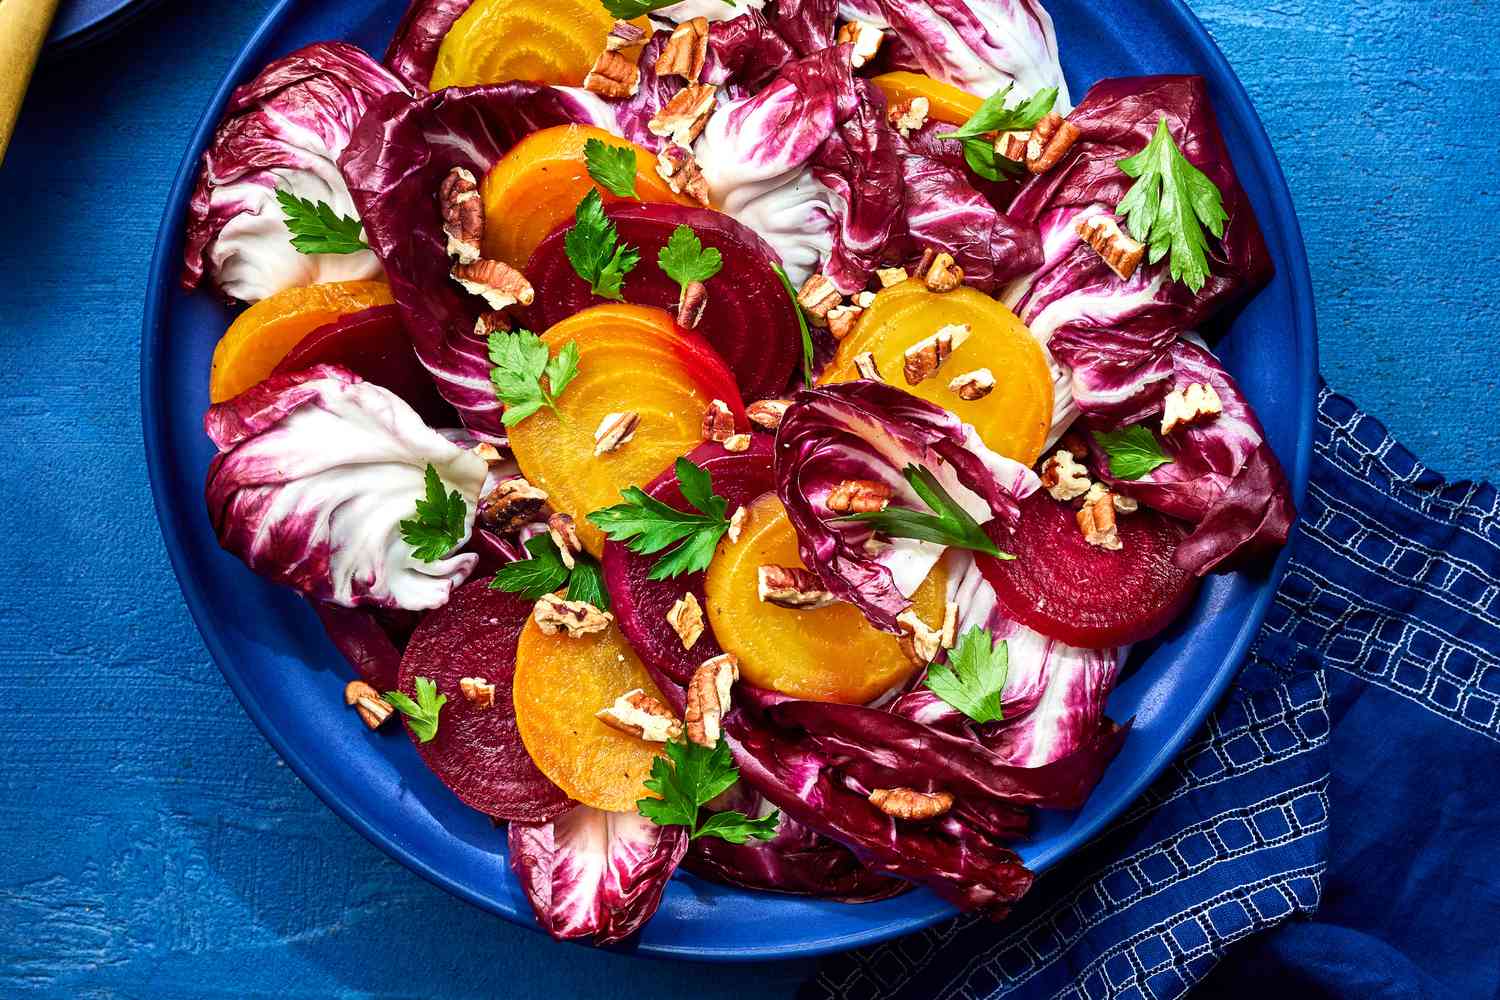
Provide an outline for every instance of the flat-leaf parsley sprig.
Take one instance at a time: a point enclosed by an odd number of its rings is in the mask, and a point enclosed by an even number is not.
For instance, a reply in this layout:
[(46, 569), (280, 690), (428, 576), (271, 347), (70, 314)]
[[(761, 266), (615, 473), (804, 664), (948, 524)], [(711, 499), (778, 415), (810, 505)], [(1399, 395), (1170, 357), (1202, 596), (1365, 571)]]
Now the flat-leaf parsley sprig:
[(593, 180), (616, 196), (626, 198), (639, 198), (636, 191), (637, 161), (634, 150), (627, 146), (615, 146), (596, 138), (590, 138), (585, 142), (584, 151), (587, 172)]
[(1105, 432), (1095, 431), (1092, 436), (1108, 457), (1109, 473), (1113, 478), (1128, 481), (1138, 480), (1160, 466), (1171, 463), (1172, 459), (1168, 456), (1152, 431), (1144, 425), (1135, 425), (1115, 431)]
[(589, 283), (594, 294), (604, 298), (623, 300), (621, 288), (624, 277), (639, 263), (640, 255), (636, 249), (620, 243), (615, 225), (604, 213), (602, 198), (597, 189), (591, 189), (580, 202), (575, 212), (575, 223), (564, 236), (564, 248), (568, 258), (578, 276)]
[(713, 247), (705, 248), (694, 230), (686, 225), (679, 225), (673, 231), (667, 242), (658, 254), (658, 264), (662, 271), (678, 283), (682, 293), (692, 282), (705, 282), (720, 272), (723, 263), (720, 251)]
[(576, 342), (569, 340), (554, 356), (538, 335), (526, 330), (512, 332), (496, 330), (490, 333), (488, 341), (489, 358), (492, 364), (491, 377), (498, 398), (505, 406), (501, 421), (508, 427), (516, 425), (545, 406), (556, 412), (556, 400), (578, 373), (580, 352)]
[(416, 500), (416, 518), (399, 522), (402, 539), (413, 546), (415, 557), (425, 562), (432, 562), (443, 558), (463, 541), (466, 531), (467, 505), (457, 490), (445, 493), (444, 485), (435, 467), (429, 463), (425, 470), (425, 497)]
[(738, 811), (715, 812), (700, 824), (699, 815), (704, 805), (733, 786), (740, 778), (726, 741), (721, 738), (712, 749), (682, 740), (672, 740), (665, 745), (666, 757), (658, 757), (653, 761), (651, 775), (644, 783), (647, 789), (657, 793), (661, 798), (641, 798), (637, 803), (639, 814), (658, 825), (682, 825), (688, 829), (690, 841), (710, 835), (741, 845), (752, 838), (769, 840), (775, 837), (780, 817), (775, 811), (765, 817), (751, 818)]
[(568, 600), (585, 602), (603, 610), (609, 610), (610, 604), (599, 563), (584, 553), (575, 554), (573, 568), (569, 569), (563, 561), (556, 545), (549, 535), (543, 534), (528, 539), (524, 544), (532, 558), (508, 563), (499, 569), (490, 584), (490, 589), (512, 592), (529, 599), (537, 599), (546, 594), (553, 593), (566, 585)]
[[(616, 19), (625, 20), (633, 20), (676, 3), (680, 0), (603, 0), (604, 9)], [(729, 7), (736, 7), (735, 0), (722, 0)]]
[(1221, 239), (1228, 216), (1223, 207), (1221, 192), (1210, 178), (1187, 160), (1173, 139), (1163, 115), (1151, 140), (1140, 153), (1118, 162), (1119, 169), (1137, 180), (1117, 206), (1117, 213), (1124, 217), (1133, 237), (1149, 245), (1149, 262), (1155, 264), (1170, 253), (1170, 275), (1196, 293), (1204, 286), (1209, 275), (1205, 229)]
[(882, 510), (848, 515), (836, 520), (866, 522), (876, 531), (889, 536), (929, 541), (944, 545), (976, 551), (1007, 560), (1015, 557), (999, 550), (975, 519), (945, 490), (931, 471), (923, 466), (912, 464), (905, 467), (903, 475), (922, 501), (932, 509), (931, 513), (891, 505)]
[(995, 641), (990, 630), (975, 626), (966, 631), (948, 654), (946, 663), (934, 663), (929, 667), (925, 686), (942, 700), (974, 721), (981, 723), (999, 721), (1003, 718), (1002, 697), (1008, 674), (1008, 646), (1005, 640)]
[(302, 199), (285, 190), (278, 189), (275, 193), (291, 237), (290, 244), (302, 254), (349, 254), (370, 249), (362, 236), (362, 223), (356, 218), (338, 215), (326, 202)]
[(961, 142), (966, 161), (975, 173), (993, 182), (1024, 174), (1024, 165), (996, 153), (993, 139), (988, 137), (996, 133), (1029, 131), (1052, 111), (1059, 93), (1057, 88), (1045, 88), (1011, 108), (1006, 104), (1014, 84), (1008, 84), (983, 102), (973, 115), (955, 131), (939, 134), (936, 138)]
[(728, 530), (727, 501), (713, 492), (710, 473), (685, 458), (677, 458), (674, 469), (682, 495), (694, 510), (690, 512), (678, 510), (648, 495), (635, 485), (621, 491), (623, 503), (591, 512), (586, 518), (613, 540), (625, 543), (630, 551), (640, 554), (665, 553), (655, 563), (648, 576), (651, 580), (660, 580), (706, 569), (719, 541)]
[(415, 700), (398, 691), (387, 691), (383, 698), (404, 715), (412, 731), (422, 743), (430, 742), (438, 733), (440, 709), (446, 704), (447, 696), (437, 694), (436, 683), (428, 678), (419, 676), (414, 679), (414, 688), (417, 696)]

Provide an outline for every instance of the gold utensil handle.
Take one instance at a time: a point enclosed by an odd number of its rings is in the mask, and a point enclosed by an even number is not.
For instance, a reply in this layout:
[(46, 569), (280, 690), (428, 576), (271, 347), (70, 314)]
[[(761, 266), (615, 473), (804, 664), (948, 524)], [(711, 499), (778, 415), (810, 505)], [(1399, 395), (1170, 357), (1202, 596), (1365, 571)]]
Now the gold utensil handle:
[(4, 157), (32, 72), (58, 6), (58, 0), (0, 0), (0, 163)]

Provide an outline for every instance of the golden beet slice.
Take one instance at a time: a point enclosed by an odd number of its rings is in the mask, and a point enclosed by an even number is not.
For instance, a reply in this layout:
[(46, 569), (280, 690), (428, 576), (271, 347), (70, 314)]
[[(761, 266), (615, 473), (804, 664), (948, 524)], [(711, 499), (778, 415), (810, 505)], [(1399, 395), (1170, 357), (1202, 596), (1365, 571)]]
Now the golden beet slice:
[(955, 126), (963, 125), (978, 109), (983, 102), (979, 97), (923, 74), (905, 71), (895, 71), (874, 76), (870, 81), (886, 95), (888, 104), (894, 104), (903, 100), (924, 97), (929, 101), (929, 118)]
[[(579, 86), (603, 48), (614, 19), (596, 0), (477, 0), (454, 23), (441, 43), (429, 87), (433, 92), (450, 86), (469, 86), (518, 80)], [(631, 22), (649, 33), (652, 27), (644, 17)]]

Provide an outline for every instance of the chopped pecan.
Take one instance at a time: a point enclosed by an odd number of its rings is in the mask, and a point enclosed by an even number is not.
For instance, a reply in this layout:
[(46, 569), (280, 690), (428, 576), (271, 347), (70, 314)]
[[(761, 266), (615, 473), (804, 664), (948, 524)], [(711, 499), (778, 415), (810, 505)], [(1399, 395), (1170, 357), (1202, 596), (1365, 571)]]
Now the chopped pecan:
[(610, 727), (650, 742), (664, 742), (681, 737), (683, 730), (682, 724), (661, 701), (639, 689), (634, 689), (619, 696), (612, 705), (596, 712), (596, 717)]
[(838, 602), (833, 594), (825, 589), (817, 575), (804, 568), (773, 565), (760, 565), (757, 570), (758, 596), (760, 601), (785, 608), (804, 610), (825, 607)]
[(619, 51), (607, 47), (596, 60), (593, 66), (584, 78), (583, 85), (585, 89), (609, 100), (621, 100), (635, 95), (639, 91), (640, 73), (638, 65)]
[(830, 491), (825, 500), (826, 508), (837, 514), (865, 513), (883, 510), (888, 507), (892, 491), (890, 486), (882, 482), (864, 479), (848, 479), (840, 482)]
[(829, 310), (826, 316), (825, 321), (831, 335), (837, 340), (843, 340), (853, 329), (864, 310), (856, 305), (847, 304), (836, 306)]
[(1096, 483), (1086, 496), (1084, 505), (1076, 514), (1077, 522), (1088, 544), (1116, 552), (1123, 548), (1116, 526), (1116, 514), (1112, 492)]
[(363, 680), (352, 680), (345, 686), (344, 699), (347, 706), (354, 707), (361, 721), (371, 730), (377, 729), (389, 719), (394, 711), (393, 706), (382, 698), (375, 688)]
[(708, 292), (705, 284), (700, 281), (692, 281), (684, 285), (680, 294), (676, 322), (685, 329), (695, 329), (700, 323), (708, 301)]
[(494, 707), (495, 701), (496, 686), (482, 677), (462, 677), (459, 682), (460, 692), (466, 700), (480, 710), (486, 710)]
[(648, 36), (648, 32), (627, 21), (615, 20), (606, 39), (606, 50), (614, 52), (620, 52), (627, 49), (644, 44)]
[(1076, 461), (1068, 450), (1060, 449), (1043, 463), (1040, 472), (1040, 483), (1053, 499), (1061, 502), (1070, 501), (1087, 493), (1092, 488), (1087, 469)]
[(447, 253), (462, 263), (471, 263), (480, 259), (484, 228), (484, 210), (475, 175), (465, 168), (455, 166), (449, 171), (439, 187), (439, 200), (444, 232), (447, 238)]
[(647, 127), (652, 134), (670, 139), (674, 144), (689, 148), (701, 133), (714, 109), (715, 87), (707, 84), (691, 84), (672, 97), (665, 106), (648, 120)]
[(929, 627), (914, 610), (908, 609), (897, 616), (896, 621), (901, 633), (899, 644), (902, 651), (914, 665), (924, 666), (931, 663), (942, 649), (942, 632)]
[(706, 59), (709, 36), (709, 24), (705, 17), (696, 17), (678, 25), (670, 35), (655, 63), (655, 72), (660, 77), (679, 75), (694, 85), (699, 81)]
[(941, 328), (933, 334), (908, 347), (903, 353), (903, 375), (908, 385), (915, 386), (934, 376), (946, 361), (970, 336), (970, 327), (966, 324), (951, 324)]
[(884, 381), (875, 360), (872, 352), (866, 351), (855, 355), (854, 362), (856, 369), (862, 379), (874, 381)]
[(851, 44), (851, 64), (854, 69), (859, 69), (877, 54), (884, 40), (884, 33), (876, 24), (856, 20), (846, 23), (839, 28), (836, 37), (837, 44)]
[(1054, 111), (1039, 121), (1033, 129), (1027, 143), (1025, 163), (1031, 174), (1041, 174), (1055, 166), (1077, 141), (1082, 130)]
[(725, 438), (721, 443), (723, 448), (727, 451), (735, 453), (741, 453), (749, 450), (752, 442), (749, 433), (736, 433)]
[(1082, 460), (1088, 457), (1090, 449), (1086, 438), (1079, 429), (1073, 428), (1064, 433), (1058, 443), (1060, 447), (1068, 451), (1075, 459)]
[(676, 601), (666, 615), (666, 619), (678, 636), (685, 650), (691, 648), (701, 637), (705, 629), (705, 620), (701, 606), (694, 593), (689, 591)]
[(639, 415), (634, 411), (608, 413), (601, 421), (594, 434), (595, 446), (594, 453), (596, 457), (615, 451), (632, 439), (639, 425)]
[(710, 195), (707, 182), (691, 152), (679, 146), (665, 145), (658, 155), (656, 171), (674, 193), (687, 195), (706, 208), (710, 203)]
[(480, 314), (475, 323), (474, 332), (477, 337), (487, 340), (491, 332), (509, 332), (512, 328), (512, 324), (508, 316), (500, 310), (486, 310)]
[(1137, 512), (1139, 508), (1139, 502), (1134, 498), (1129, 497), (1116, 493), (1112, 493), (1111, 496), (1113, 505), (1116, 512), (1120, 514), (1129, 514)]
[(704, 661), (694, 672), (687, 688), (684, 722), (688, 741), (709, 748), (717, 745), (720, 739), (722, 718), (730, 711), (732, 686), (740, 678), (737, 660), (732, 654), (724, 653)]
[(453, 279), (468, 292), (481, 297), (494, 310), (503, 310), (513, 305), (530, 305), (534, 300), (534, 290), (522, 273), (509, 265), (502, 262), (482, 258), (473, 262), (455, 265), (451, 272)]
[(992, 392), (996, 384), (995, 375), (987, 368), (980, 368), (969, 372), (958, 375), (949, 382), (949, 389), (965, 401), (981, 400)]
[(908, 280), (909, 274), (903, 266), (877, 269), (876, 275), (883, 289)]
[(501, 455), (498, 449), (494, 445), (487, 442), (479, 442), (470, 449), (471, 452), (488, 463), (497, 462), (501, 461)]
[(910, 132), (922, 128), (926, 123), (930, 109), (930, 102), (926, 97), (904, 98), (889, 106), (887, 113), (890, 124), (903, 136), (908, 136)]
[(748, 509), (740, 505), (730, 517), (727, 536), (731, 543), (736, 543), (739, 539), (744, 526), (748, 519)]
[(1214, 419), (1222, 413), (1222, 402), (1212, 385), (1205, 383), (1193, 383), (1183, 387), (1174, 387), (1165, 398), (1161, 426), (1162, 435), (1168, 435), (1181, 428), (1196, 426)]
[(555, 594), (544, 594), (534, 605), (533, 618), (543, 634), (551, 636), (563, 631), (569, 638), (576, 638), (604, 631), (609, 628), (614, 619), (612, 614), (583, 601), (569, 601)]
[(763, 399), (751, 403), (747, 408), (747, 415), (752, 423), (768, 431), (774, 431), (778, 429), (785, 414), (791, 405), (789, 400), (783, 399)]
[(1075, 230), (1084, 241), (1092, 247), (1121, 279), (1128, 280), (1135, 272), (1143, 260), (1146, 252), (1144, 245), (1125, 234), (1115, 219), (1107, 214), (1098, 214), (1085, 218), (1080, 218), (1075, 224)]
[(905, 820), (923, 820), (935, 818), (948, 812), (954, 804), (954, 797), (948, 792), (923, 792), (904, 787), (890, 789), (878, 787), (869, 794), (868, 801), (883, 812), (895, 818)]
[(994, 142), (994, 149), (996, 154), (1015, 163), (1024, 163), (1031, 133), (1024, 131), (1009, 131), (998, 134)]
[(572, 570), (576, 564), (575, 556), (583, 550), (573, 517), (563, 512), (555, 512), (547, 519), (548, 533), (558, 550), (563, 563), (568, 570)]
[(949, 601), (945, 606), (944, 620), (940, 633), (940, 647), (945, 650), (950, 650), (956, 646), (959, 608), (956, 602)]
[(821, 274), (814, 274), (803, 284), (796, 299), (811, 323), (816, 326), (826, 326), (829, 312), (841, 304), (842, 297), (838, 290), (828, 278)]
[(706, 408), (701, 423), (701, 437), (707, 441), (723, 442), (736, 432), (734, 415), (727, 403), (719, 399), (712, 399)]
[(865, 290), (856, 293), (851, 300), (852, 304), (863, 310), (868, 309), (874, 304), (876, 294), (871, 291)]
[(492, 531), (501, 534), (509, 533), (534, 520), (537, 514), (548, 499), (548, 494), (521, 477), (517, 476), (502, 481), (481, 499), (476, 516), (482, 525)]
[(952, 255), (946, 252), (935, 252), (929, 262), (924, 254), (924, 265), (919, 271), (926, 286), (931, 292), (946, 292), (957, 288), (964, 281), (964, 272), (954, 261)]

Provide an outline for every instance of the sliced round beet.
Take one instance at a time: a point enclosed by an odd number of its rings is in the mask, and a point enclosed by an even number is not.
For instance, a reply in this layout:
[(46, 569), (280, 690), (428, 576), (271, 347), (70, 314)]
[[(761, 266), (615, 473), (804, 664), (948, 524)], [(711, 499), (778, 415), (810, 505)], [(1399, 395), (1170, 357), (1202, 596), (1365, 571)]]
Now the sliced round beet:
[(430, 426), (445, 427), (459, 426), (455, 411), (439, 394), (431, 377), (418, 361), (396, 305), (381, 305), (345, 315), (310, 332), (277, 364), (274, 374), (297, 371), (319, 364), (335, 364), (346, 368), (368, 381), (388, 389), (406, 401)]
[(1021, 503), (1021, 516), (1013, 534), (992, 523), (989, 530), (999, 548), (1017, 557), (1011, 561), (979, 556), (979, 567), (996, 591), (999, 602), (1012, 617), (1041, 634), (1079, 648), (1108, 648), (1146, 640), (1164, 629), (1184, 610), (1196, 591), (1197, 578), (1173, 565), (1173, 554), (1187, 532), (1182, 524), (1146, 508), (1117, 517), (1117, 528), (1122, 547), (1115, 551), (1088, 543), (1078, 525), (1074, 507), (1054, 500), (1044, 491), (1038, 491)]
[[(702, 608), (708, 607), (702, 571), (662, 581), (647, 578), (658, 556), (633, 554), (624, 544), (611, 541), (605, 544), (602, 561), (606, 584), (621, 629), (647, 668), (685, 686), (698, 664), (723, 652), (706, 620), (703, 636), (689, 649), (685, 649), (666, 619), (668, 611), (686, 593), (693, 593)], [(772, 465), (772, 435), (755, 433), (749, 450), (737, 453), (726, 451), (721, 445), (705, 442), (686, 456), (709, 472), (714, 492), (727, 500), (730, 513), (775, 489)], [(645, 486), (645, 493), (671, 506), (685, 510), (689, 508), (670, 469)]]
[[(641, 261), (624, 279), (621, 293), (629, 303), (660, 307), (676, 315), (680, 287), (658, 264), (658, 255), (679, 225), (690, 226), (704, 246), (719, 249), (723, 268), (707, 282), (707, 306), (696, 328), (728, 363), (746, 401), (783, 395), (802, 354), (801, 335), (796, 308), (771, 266), (778, 258), (767, 243), (747, 227), (721, 212), (686, 206), (619, 202), (605, 207), (623, 242), (639, 249)], [(605, 300), (593, 295), (589, 284), (577, 276), (565, 252), (564, 237), (571, 223), (548, 235), (533, 254), (525, 272), (538, 292), (530, 320), (539, 330)]]
[[(505, 821), (544, 822), (558, 816), (574, 804), (536, 768), (519, 735), (511, 694), (518, 640), (534, 603), (508, 592), (490, 590), (488, 578), (470, 582), (454, 592), (448, 604), (428, 614), (414, 632), (401, 661), (398, 690), (415, 698), (415, 677), (429, 677), (447, 700), (440, 712), (437, 735), (427, 743), (412, 739), (428, 766), (467, 805)], [(466, 700), (460, 692), (460, 679), (479, 676), (495, 686), (494, 707), (482, 708)]]

